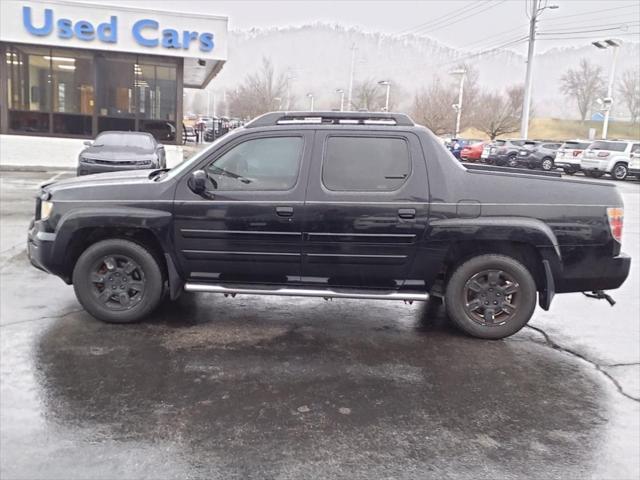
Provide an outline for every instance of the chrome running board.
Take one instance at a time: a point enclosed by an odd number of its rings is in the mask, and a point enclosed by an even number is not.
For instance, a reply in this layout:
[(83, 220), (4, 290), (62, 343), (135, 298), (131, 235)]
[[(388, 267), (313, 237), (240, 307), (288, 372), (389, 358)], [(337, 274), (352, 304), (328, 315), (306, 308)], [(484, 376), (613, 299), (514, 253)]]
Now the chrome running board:
[(220, 293), (230, 295), (242, 294), (253, 295), (301, 296), (306, 297), (335, 298), (364, 299), (418, 301), (427, 301), (429, 297), (429, 293), (415, 292), (377, 292), (369, 290), (337, 291), (326, 289), (286, 288), (255, 288), (229, 287), (217, 285), (194, 283), (186, 283), (184, 287), (185, 291), (192, 292), (199, 292)]

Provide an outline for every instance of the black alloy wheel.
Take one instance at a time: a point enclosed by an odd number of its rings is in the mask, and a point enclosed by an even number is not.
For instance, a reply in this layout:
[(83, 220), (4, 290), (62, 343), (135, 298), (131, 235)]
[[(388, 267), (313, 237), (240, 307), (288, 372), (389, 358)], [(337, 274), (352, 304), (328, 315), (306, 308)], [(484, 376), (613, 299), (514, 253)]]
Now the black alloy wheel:
[(445, 293), (445, 304), (448, 316), (460, 329), (473, 336), (486, 339), (500, 339), (516, 333), (525, 326), (533, 314), (537, 299), (537, 287), (532, 275), (526, 266), (514, 257), (496, 253), (477, 255), (456, 266), (447, 283)]
[(501, 270), (492, 270), (480, 271), (472, 276), (465, 284), (462, 297), (465, 311), (470, 318), (482, 325), (489, 326), (500, 325), (509, 321), (518, 309), (520, 284), (511, 275)]
[(517, 155), (513, 154), (508, 156), (507, 165), (510, 167), (516, 167), (518, 166)]
[(115, 323), (130, 323), (138, 321), (155, 309), (161, 300), (164, 288), (164, 277), (158, 260), (153, 253), (142, 245), (133, 241), (118, 238), (99, 241), (89, 246), (79, 257), (74, 268), (72, 280), (76, 296), (84, 308), (93, 316), (103, 321)]
[(93, 289), (93, 293), (96, 297), (107, 309), (115, 311), (127, 310), (133, 308), (141, 302), (144, 296), (146, 281), (142, 268), (132, 259), (124, 255), (110, 255), (102, 258), (95, 263), (92, 269), (91, 282)]

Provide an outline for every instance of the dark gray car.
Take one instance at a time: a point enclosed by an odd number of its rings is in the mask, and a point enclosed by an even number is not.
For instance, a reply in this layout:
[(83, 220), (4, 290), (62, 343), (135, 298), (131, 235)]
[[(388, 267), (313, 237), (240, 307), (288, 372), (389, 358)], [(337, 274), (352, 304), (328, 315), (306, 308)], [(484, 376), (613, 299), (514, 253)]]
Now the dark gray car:
[(533, 141), (528, 141), (524, 143), (523, 147), (518, 154), (517, 161), (520, 166), (525, 166), (531, 169), (537, 168), (542, 170), (549, 171), (555, 168), (554, 162), (557, 150), (559, 149), (562, 144), (558, 142), (556, 143)]
[(80, 152), (77, 172), (78, 176), (91, 174), (124, 170), (132, 170), (166, 168), (166, 153), (163, 145), (158, 143), (151, 134), (143, 132), (108, 131), (99, 134), (94, 142), (86, 141), (87, 148)]

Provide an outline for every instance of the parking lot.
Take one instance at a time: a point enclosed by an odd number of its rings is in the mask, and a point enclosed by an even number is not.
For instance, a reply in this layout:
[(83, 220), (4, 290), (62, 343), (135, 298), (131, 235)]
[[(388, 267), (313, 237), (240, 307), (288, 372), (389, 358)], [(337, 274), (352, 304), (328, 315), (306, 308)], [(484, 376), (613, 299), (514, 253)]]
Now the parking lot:
[(437, 303), (432, 304), (242, 296), (183, 295), (177, 303), (166, 303), (148, 322), (127, 326), (106, 325), (91, 318), (79, 305), (70, 286), (29, 266), (25, 251), (26, 228), (33, 211), (33, 196), (39, 182), (66, 172), (3, 172), (1, 176), (0, 318), (1, 472), (2, 478), (331, 478), (368, 479), (391, 478), (637, 478), (640, 467), (640, 252), (640, 181), (617, 182), (626, 204), (623, 249), (634, 258), (631, 275), (622, 288), (612, 293), (616, 307), (576, 294), (557, 296), (549, 313), (538, 309), (529, 327), (503, 341), (484, 341), (467, 337), (451, 327)]

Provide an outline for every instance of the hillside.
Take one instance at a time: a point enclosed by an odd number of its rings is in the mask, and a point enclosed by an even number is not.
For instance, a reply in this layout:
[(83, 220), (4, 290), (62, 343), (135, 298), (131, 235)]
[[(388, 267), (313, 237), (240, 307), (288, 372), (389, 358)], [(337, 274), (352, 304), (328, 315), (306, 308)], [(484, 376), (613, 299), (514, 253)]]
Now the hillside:
[[(292, 91), (298, 99), (303, 99), (308, 91), (314, 93), (317, 108), (329, 108), (336, 100), (335, 88), (348, 88), (352, 44), (357, 46), (356, 81), (390, 79), (395, 83), (391, 91), (401, 95), (400, 108), (408, 108), (414, 91), (427, 84), (437, 75), (448, 79), (448, 71), (455, 66), (456, 59), (469, 55), (468, 51), (456, 50), (427, 37), (399, 37), (361, 31), (336, 25), (316, 24), (306, 26), (230, 32), (228, 61), (221, 73), (212, 83), (210, 88), (217, 93), (232, 88), (248, 74), (255, 71), (263, 57), (270, 58), (278, 71), (289, 71), (296, 77), (292, 84)], [(585, 47), (576, 48), (550, 49), (535, 57), (534, 107), (537, 116), (574, 118), (577, 110), (559, 93), (559, 79), (569, 67), (577, 65), (581, 58), (586, 57), (603, 67), (605, 73), (609, 71), (610, 52), (597, 50), (585, 39)], [(509, 50), (500, 50), (469, 61), (478, 71), (481, 85), (488, 88), (501, 89), (508, 85), (524, 82), (525, 58)], [(640, 69), (640, 44), (627, 43), (622, 46), (617, 72), (621, 73), (630, 68)], [(538, 50), (550, 47), (546, 41)], [(307, 103), (299, 100), (299, 107), (305, 107)], [(619, 116), (627, 115), (625, 110)]]

